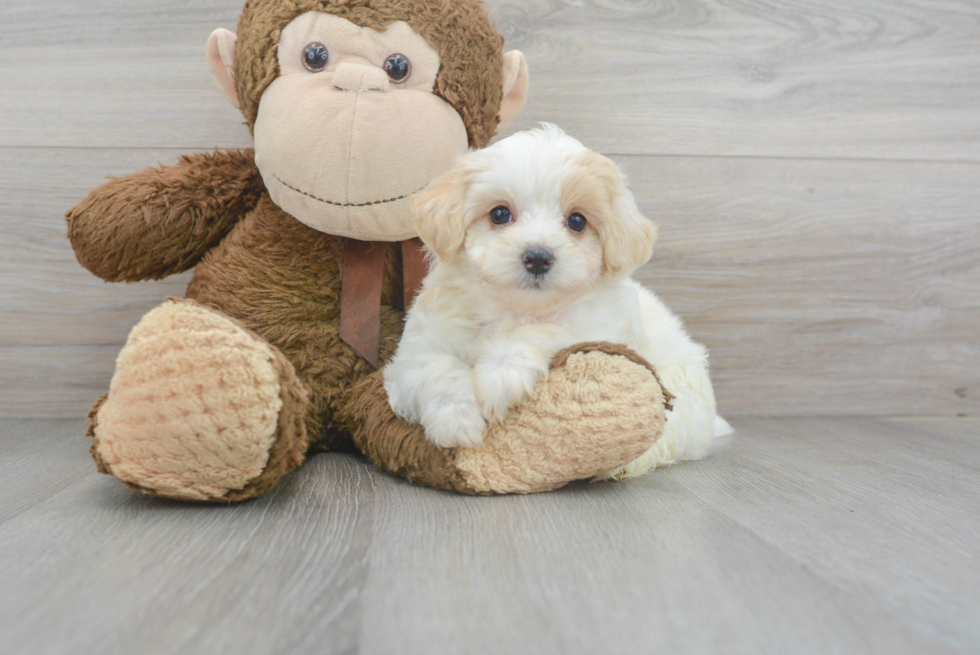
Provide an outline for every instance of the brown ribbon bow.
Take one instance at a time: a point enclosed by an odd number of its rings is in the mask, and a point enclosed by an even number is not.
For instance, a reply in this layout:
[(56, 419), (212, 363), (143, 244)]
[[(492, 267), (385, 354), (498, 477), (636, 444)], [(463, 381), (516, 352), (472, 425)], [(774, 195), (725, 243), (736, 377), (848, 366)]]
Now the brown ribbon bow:
[[(347, 239), (342, 282), (340, 338), (377, 369), (380, 363), (380, 341), (381, 307), (385, 262), (390, 244), (386, 242), (369, 242)], [(418, 239), (401, 242), (403, 269), (403, 310), (410, 308), (421, 287), (427, 271), (422, 242)]]

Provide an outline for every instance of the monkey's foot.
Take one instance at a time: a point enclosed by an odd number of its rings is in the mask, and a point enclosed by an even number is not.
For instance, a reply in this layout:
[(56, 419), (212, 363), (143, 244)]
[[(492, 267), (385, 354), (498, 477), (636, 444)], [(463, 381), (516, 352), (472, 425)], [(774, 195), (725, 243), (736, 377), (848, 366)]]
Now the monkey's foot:
[(93, 437), (92, 453), (102, 472), (112, 474), (133, 489), (152, 495), (184, 500), (225, 502), (238, 501), (262, 494), (302, 463), (308, 444), (303, 418), (308, 406), (307, 393), (298, 380), (291, 364), (276, 350), (258, 336), (223, 315), (192, 302), (171, 300), (148, 314), (132, 331), (119, 357), (109, 393), (91, 411), (89, 435)]
[(606, 471), (633, 461), (649, 450), (664, 432), (666, 399), (657, 377), (647, 363), (627, 348), (610, 344), (586, 344), (564, 351), (555, 358), (549, 375), (538, 388), (534, 399), (525, 401), (500, 424), (493, 425), (486, 436), (488, 449), (461, 449), (456, 452), (455, 463), (470, 487), (481, 493), (530, 493), (555, 489), (573, 480), (590, 479)]
[(589, 479), (632, 462), (648, 451), (664, 432), (665, 410), (668, 401), (651, 366), (626, 347), (609, 344), (584, 344), (558, 354), (547, 377), (538, 386), (534, 397), (527, 399), (498, 424), (490, 428), (482, 445), (472, 448), (439, 449), (426, 439), (421, 427), (398, 420), (388, 408), (379, 374), (367, 379), (355, 388), (348, 418), (358, 446), (381, 467), (417, 483), (474, 494), (534, 493), (556, 489), (574, 480)]

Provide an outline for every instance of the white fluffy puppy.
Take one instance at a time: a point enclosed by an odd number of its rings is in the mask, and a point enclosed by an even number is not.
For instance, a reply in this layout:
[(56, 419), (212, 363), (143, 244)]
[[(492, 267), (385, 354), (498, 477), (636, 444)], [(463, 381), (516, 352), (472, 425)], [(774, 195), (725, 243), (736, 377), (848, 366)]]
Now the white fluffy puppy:
[(681, 322), (656, 296), (628, 277), (651, 257), (658, 230), (639, 211), (618, 167), (609, 159), (591, 151), (553, 125), (544, 124), (542, 128), (517, 134), (462, 158), (457, 167), (415, 197), (417, 231), (434, 256), (433, 268), (410, 312), (397, 353), (383, 374), (392, 409), (402, 418), (424, 425), (429, 440), (442, 447), (479, 445), (488, 422), (498, 421), (534, 390), (558, 351), (582, 342), (605, 341), (630, 346), (654, 366), (664, 387), (675, 396), (662, 439), (640, 459), (604, 477), (629, 477), (677, 460), (702, 458), (716, 433), (731, 431), (717, 415), (705, 348), (691, 340)]

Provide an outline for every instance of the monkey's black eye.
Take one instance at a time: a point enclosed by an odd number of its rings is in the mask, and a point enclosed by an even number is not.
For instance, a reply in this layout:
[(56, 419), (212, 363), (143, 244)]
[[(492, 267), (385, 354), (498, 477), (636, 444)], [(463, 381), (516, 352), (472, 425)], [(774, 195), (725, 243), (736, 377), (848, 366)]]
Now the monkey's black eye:
[(407, 80), (411, 73), (411, 64), (408, 58), (401, 54), (395, 54), (388, 57), (384, 64), (384, 70), (392, 81), (396, 83), (401, 83)]
[(498, 206), (490, 212), (490, 222), (494, 225), (506, 225), (514, 220), (512, 212), (506, 206)]
[(318, 42), (314, 42), (307, 45), (303, 54), (303, 62), (306, 69), (314, 73), (323, 71), (327, 66), (329, 62), (329, 52), (324, 44)]
[(587, 226), (587, 220), (580, 212), (570, 215), (566, 222), (566, 226), (573, 231), (579, 233), (584, 232)]

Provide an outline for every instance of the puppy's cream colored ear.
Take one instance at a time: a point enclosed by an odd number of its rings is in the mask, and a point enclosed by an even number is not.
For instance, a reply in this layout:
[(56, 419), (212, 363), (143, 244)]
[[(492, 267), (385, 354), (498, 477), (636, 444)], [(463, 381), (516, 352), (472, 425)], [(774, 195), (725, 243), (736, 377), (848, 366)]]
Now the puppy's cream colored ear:
[(619, 195), (613, 209), (615, 213), (606, 228), (604, 251), (606, 267), (613, 276), (619, 278), (627, 277), (651, 259), (658, 234), (658, 227), (640, 212), (632, 192), (624, 186), (619, 191)]
[(414, 195), (412, 199), (414, 209), (416, 229), (421, 239), (435, 254), (441, 261), (451, 260), (463, 245), (469, 221), (465, 209), (466, 197), (470, 175), (462, 168), (456, 168), (431, 182), (423, 191)]

